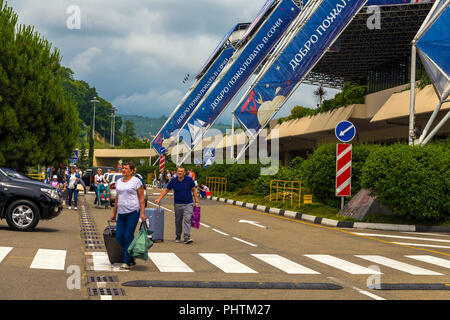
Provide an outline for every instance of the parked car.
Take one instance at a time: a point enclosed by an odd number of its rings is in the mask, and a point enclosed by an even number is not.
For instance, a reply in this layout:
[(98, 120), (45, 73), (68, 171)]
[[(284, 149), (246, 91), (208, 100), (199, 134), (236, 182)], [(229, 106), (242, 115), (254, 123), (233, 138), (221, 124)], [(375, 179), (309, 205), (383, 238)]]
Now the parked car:
[[(124, 176), (120, 173), (114, 173), (108, 177), (109, 181), (108, 186), (109, 184), (110, 202), (111, 206), (115, 205), (114, 204), (117, 193), (116, 190), (116, 182)], [(145, 183), (143, 183), (144, 191), (145, 207), (147, 207), (148, 195), (147, 189)], [(141, 174), (137, 174), (137, 177), (143, 181)]]
[(5, 219), (11, 229), (19, 231), (29, 231), (35, 228), (40, 220), (49, 220), (55, 218), (61, 213), (63, 207), (59, 192), (55, 187), (36, 180), (31, 179), (13, 169), (7, 168), (0, 168), (0, 219)]

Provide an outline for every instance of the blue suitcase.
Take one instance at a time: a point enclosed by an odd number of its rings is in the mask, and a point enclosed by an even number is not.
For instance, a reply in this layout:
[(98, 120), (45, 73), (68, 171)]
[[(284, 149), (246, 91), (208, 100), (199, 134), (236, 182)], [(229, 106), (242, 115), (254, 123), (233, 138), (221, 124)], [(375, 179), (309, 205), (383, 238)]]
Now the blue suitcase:
[(149, 230), (153, 231), (152, 237), (152, 241), (157, 242), (157, 241), (161, 241), (162, 243), (164, 236), (164, 210), (159, 207), (160, 208), (146, 208), (145, 211), (146, 218), (149, 222), (150, 226), (149, 225)]

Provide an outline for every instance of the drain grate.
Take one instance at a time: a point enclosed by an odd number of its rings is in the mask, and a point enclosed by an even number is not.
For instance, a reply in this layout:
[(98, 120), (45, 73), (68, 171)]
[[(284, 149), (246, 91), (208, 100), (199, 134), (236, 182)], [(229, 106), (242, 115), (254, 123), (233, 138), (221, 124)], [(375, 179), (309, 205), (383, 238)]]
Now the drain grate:
[(118, 277), (116, 276), (88, 276), (88, 283), (105, 282), (119, 282)]
[(86, 244), (85, 249), (92, 250), (103, 250), (106, 248), (103, 246), (99, 246), (87, 245)]
[(124, 292), (122, 289), (118, 288), (88, 288), (89, 294), (91, 296), (124, 296)]
[(101, 244), (104, 242), (98, 241), (93, 241), (85, 240), (84, 243), (87, 244)]

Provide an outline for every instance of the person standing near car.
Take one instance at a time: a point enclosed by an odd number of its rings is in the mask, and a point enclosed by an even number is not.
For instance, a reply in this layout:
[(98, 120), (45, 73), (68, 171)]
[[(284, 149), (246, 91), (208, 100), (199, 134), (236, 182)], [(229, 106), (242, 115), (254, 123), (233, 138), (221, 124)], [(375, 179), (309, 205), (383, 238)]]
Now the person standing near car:
[(70, 169), (70, 173), (67, 175), (66, 180), (66, 187), (68, 191), (69, 196), (68, 201), (68, 209), (71, 210), (72, 196), (73, 194), (74, 198), (74, 209), (77, 210), (77, 201), (78, 193), (77, 186), (80, 182), (80, 175), (76, 172), (75, 167), (72, 166)]
[(97, 168), (97, 173), (94, 178), (94, 186), (95, 196), (94, 205), (97, 204), (98, 198), (98, 186), (102, 183), (107, 183), (102, 173), (102, 169), (101, 168)]
[(133, 172), (135, 168), (134, 163), (124, 163), (122, 166), (122, 173), (123, 177), (116, 182), (116, 189), (117, 193), (112, 215), (110, 219), (112, 222), (117, 220), (116, 235), (116, 239), (124, 251), (124, 260), (121, 269), (125, 270), (130, 269), (136, 265), (135, 260), (128, 252), (128, 248), (133, 240), (137, 224), (139, 220), (144, 223), (146, 221), (145, 210), (144, 189), (142, 183), (137, 177), (133, 176)]
[(176, 242), (181, 242), (181, 234), (183, 230), (183, 219), (184, 221), (184, 243), (187, 244), (193, 242), (190, 236), (191, 221), (194, 207), (193, 202), (193, 195), (195, 199), (195, 205), (199, 207), (197, 192), (193, 179), (187, 176), (184, 167), (179, 167), (177, 171), (177, 178), (171, 180), (167, 186), (155, 202), (158, 206), (161, 200), (170, 190), (174, 190), (175, 223), (176, 235)]

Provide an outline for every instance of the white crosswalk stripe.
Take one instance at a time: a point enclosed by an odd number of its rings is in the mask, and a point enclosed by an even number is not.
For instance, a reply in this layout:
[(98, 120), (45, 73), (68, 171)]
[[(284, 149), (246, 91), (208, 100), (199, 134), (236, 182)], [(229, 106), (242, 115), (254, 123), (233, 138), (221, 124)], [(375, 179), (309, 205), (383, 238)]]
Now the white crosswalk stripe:
[(226, 254), (215, 254), (199, 253), (202, 257), (226, 273), (259, 273), (243, 264)]
[(11, 247), (0, 247), (0, 264), (6, 256), (10, 253), (13, 248)]
[[(198, 253), (204, 259), (196, 262), (198, 268), (198, 263), (209, 263), (226, 273), (241, 274), (251, 274), (260, 273), (242, 262), (242, 255), (239, 261), (225, 253)], [(388, 268), (381, 272), (340, 258), (332, 255), (320, 254), (308, 254), (303, 256), (320, 263), (351, 274), (389, 274)], [(252, 257), (288, 274), (316, 275), (321, 273), (277, 254), (249, 254), (249, 258)], [(157, 268), (159, 272), (188, 273), (194, 273), (196, 265), (190, 267), (174, 253), (154, 252), (149, 252), (149, 259)], [(38, 249), (29, 268), (34, 269), (57, 270), (65, 270), (65, 263), (67, 256), (67, 250)], [(416, 266), (412, 264), (378, 255), (353, 255), (356, 257), (386, 267), (413, 275), (443, 275), (442, 273)], [(128, 270), (120, 270), (121, 263), (111, 265), (106, 252), (89, 252), (93, 265), (92, 271), (105, 271), (116, 272)], [(450, 260), (428, 255), (405, 255), (406, 258), (450, 270)], [(15, 248), (11, 247), (0, 247), (0, 263), (4, 262)]]
[(418, 267), (405, 263), (392, 259), (381, 256), (375, 255), (356, 255), (356, 257), (370, 261), (374, 263), (386, 266), (390, 268), (396, 269), (413, 275), (442, 275), (442, 274), (422, 268)]
[(268, 264), (273, 266), (289, 274), (320, 274), (320, 273), (303, 266), (283, 257), (276, 254), (253, 254), (251, 255), (263, 261)]
[(450, 260), (443, 259), (428, 255), (408, 255), (406, 257), (420, 261), (439, 266), (445, 268), (450, 269)]
[(35, 256), (31, 265), (30, 266), (31, 269), (36, 269), (59, 270), (64, 270), (65, 264), (66, 255), (67, 251), (65, 250), (57, 250), (43, 249), (39, 249)]
[(322, 263), (328, 265), (346, 272), (352, 274), (383, 274), (379, 272), (347, 261), (330, 255), (304, 255), (307, 257)]
[(149, 257), (160, 271), (161, 272), (193, 272), (193, 270), (188, 266), (179, 258), (173, 253), (149, 253)]

